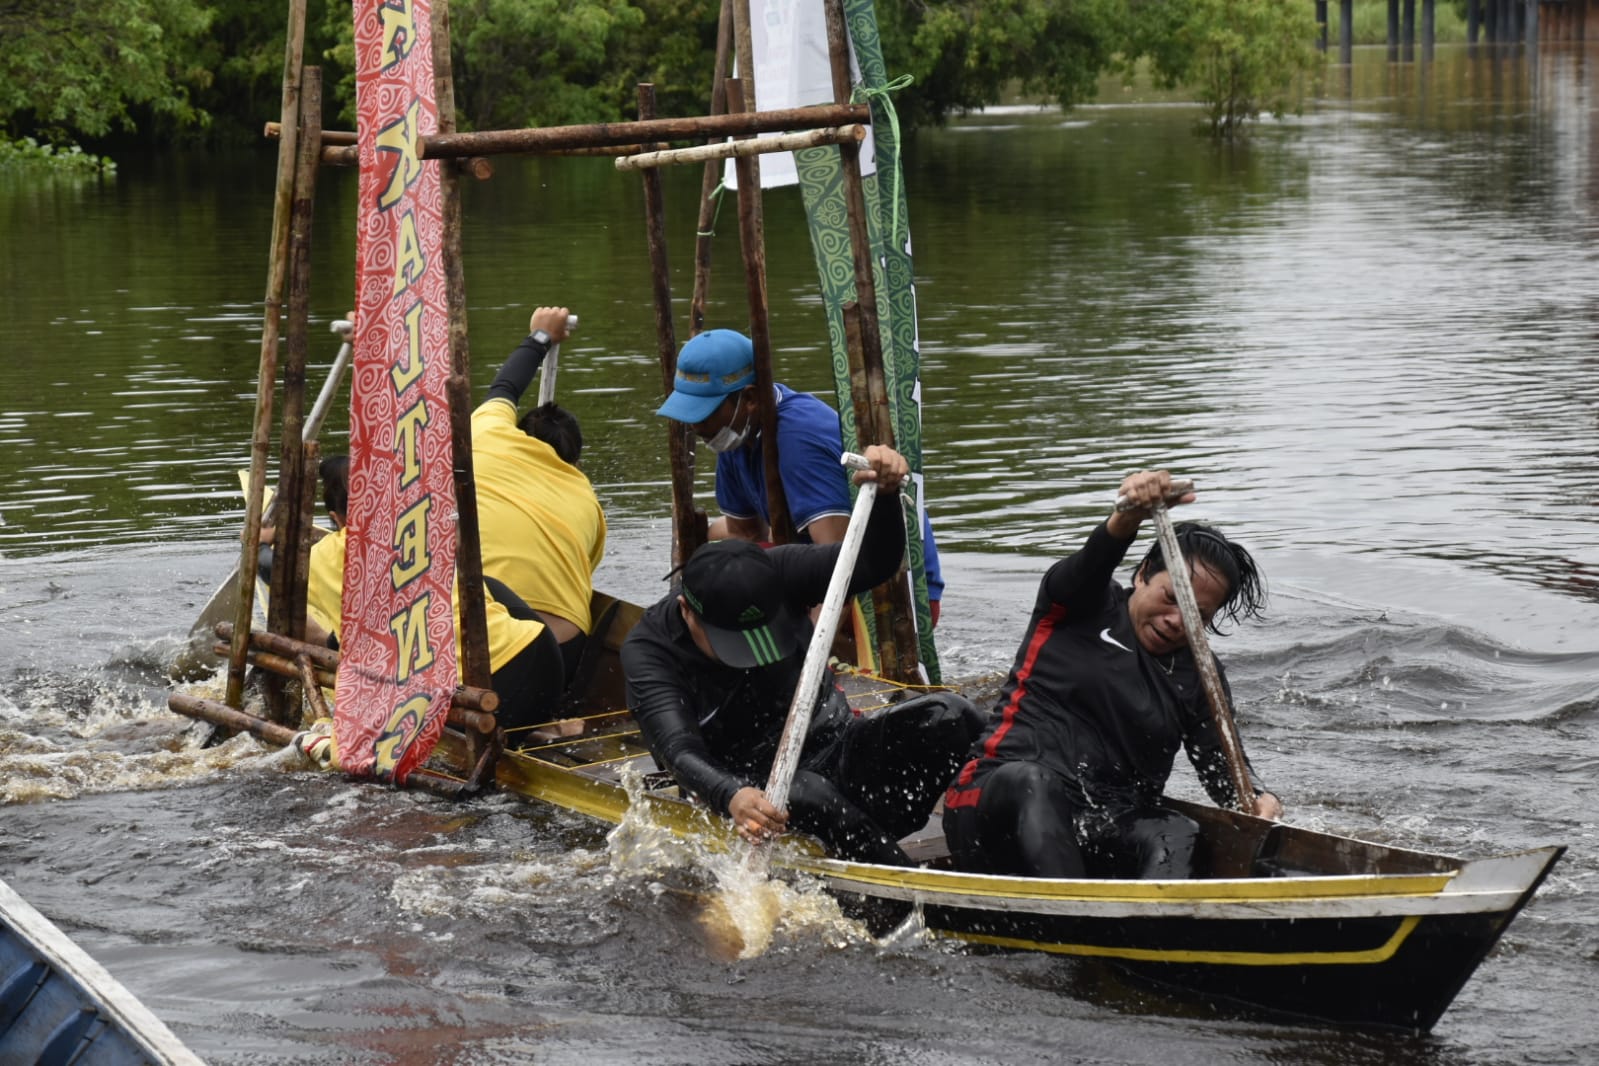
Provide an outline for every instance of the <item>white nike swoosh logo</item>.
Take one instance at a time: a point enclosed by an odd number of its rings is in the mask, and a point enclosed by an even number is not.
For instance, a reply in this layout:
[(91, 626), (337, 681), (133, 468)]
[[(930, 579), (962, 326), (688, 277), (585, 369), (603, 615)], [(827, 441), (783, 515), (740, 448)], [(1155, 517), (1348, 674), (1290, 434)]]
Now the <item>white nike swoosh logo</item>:
[(1124, 651), (1131, 653), (1131, 649), (1122, 644), (1113, 637), (1108, 627), (1101, 630), (1099, 636), (1101, 640), (1107, 643), (1119, 648)]

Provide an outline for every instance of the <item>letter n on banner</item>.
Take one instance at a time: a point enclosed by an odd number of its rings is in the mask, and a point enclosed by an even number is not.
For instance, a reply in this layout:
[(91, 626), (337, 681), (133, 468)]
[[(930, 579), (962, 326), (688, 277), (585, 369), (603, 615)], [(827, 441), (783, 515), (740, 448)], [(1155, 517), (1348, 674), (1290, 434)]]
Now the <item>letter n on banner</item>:
[(447, 380), (450, 371), (438, 163), (419, 159), (419, 137), (437, 131), (429, 0), (354, 0), (360, 169), (356, 291), (357, 317), (351, 411), (350, 501), (335, 726), (340, 761), (348, 773), (401, 783), (426, 758), (442, 731), (457, 678), (452, 596), (457, 545)]

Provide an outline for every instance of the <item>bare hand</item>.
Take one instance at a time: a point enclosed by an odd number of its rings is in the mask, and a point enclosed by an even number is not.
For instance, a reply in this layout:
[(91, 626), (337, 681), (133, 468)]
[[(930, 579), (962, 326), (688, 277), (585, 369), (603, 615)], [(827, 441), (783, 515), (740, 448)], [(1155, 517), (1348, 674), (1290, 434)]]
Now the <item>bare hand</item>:
[(1121, 539), (1130, 539), (1143, 521), (1151, 515), (1154, 506), (1164, 500), (1170, 505), (1191, 503), (1198, 497), (1190, 490), (1174, 500), (1166, 500), (1172, 490), (1172, 478), (1166, 470), (1136, 472), (1124, 479), (1118, 492), (1118, 505), (1107, 524), (1110, 532)]
[(570, 312), (567, 307), (539, 307), (533, 313), (530, 319), (529, 332), (543, 331), (549, 335), (552, 344), (559, 343), (567, 337), (567, 325)]
[(864, 457), (873, 464), (870, 469), (857, 471), (854, 475), (854, 483), (858, 485), (870, 481), (876, 481), (880, 493), (895, 492), (910, 475), (909, 464), (903, 456), (893, 449), (883, 445), (871, 445), (864, 451)]
[(1256, 796), (1253, 803), (1253, 813), (1257, 816), (1275, 821), (1280, 819), (1284, 810), (1283, 804), (1277, 796), (1269, 792), (1263, 792)]
[(729, 813), (740, 836), (752, 845), (763, 844), (786, 830), (787, 812), (780, 811), (768, 801), (763, 791), (752, 786), (746, 786), (735, 793), (729, 804)]

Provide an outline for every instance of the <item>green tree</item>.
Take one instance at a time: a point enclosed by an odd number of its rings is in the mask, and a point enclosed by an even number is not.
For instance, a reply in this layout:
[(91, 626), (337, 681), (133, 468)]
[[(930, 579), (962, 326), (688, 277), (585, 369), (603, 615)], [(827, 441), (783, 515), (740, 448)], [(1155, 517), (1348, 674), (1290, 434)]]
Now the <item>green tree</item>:
[(879, 0), (877, 10), (886, 63), (893, 75), (910, 74), (914, 82), (895, 99), (900, 114), (908, 123), (941, 122), (952, 113), (997, 103), (1013, 85), (1023, 92), (1046, 94), (1065, 107), (1094, 97), (1098, 77), (1124, 45), (1125, 0)]
[(1316, 31), (1312, 6), (1302, 0), (1156, 0), (1134, 4), (1127, 57), (1148, 56), (1156, 79), (1166, 88), (1189, 85), (1207, 106), (1210, 129), (1217, 135), (1231, 137), (1241, 133), (1245, 123), (1265, 112), (1279, 115), (1299, 108), (1297, 94), (1302, 76), (1317, 68), (1321, 61), (1314, 44)]
[(0, 0), (0, 123), (11, 137), (32, 132), (52, 141), (99, 137), (115, 130), (133, 128), (133, 110), (142, 109), (178, 125), (205, 121), (205, 113), (194, 105), (191, 94), (209, 80), (208, 72), (193, 61), (192, 43), (205, 33), (211, 21), (210, 10), (197, 0)]

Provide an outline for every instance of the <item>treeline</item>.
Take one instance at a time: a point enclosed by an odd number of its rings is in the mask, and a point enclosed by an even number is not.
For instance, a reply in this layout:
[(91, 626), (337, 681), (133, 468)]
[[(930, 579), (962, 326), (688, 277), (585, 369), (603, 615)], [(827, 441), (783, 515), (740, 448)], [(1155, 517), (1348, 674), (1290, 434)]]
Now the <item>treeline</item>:
[[(1101, 74), (1145, 60), (1155, 79), (1166, 86), (1191, 85), (1201, 99), (1225, 98), (1218, 122), (1232, 127), (1254, 114), (1291, 108), (1297, 78), (1316, 64), (1312, 0), (879, 0), (877, 10), (888, 69), (913, 79), (895, 98), (901, 122), (911, 127), (999, 101), (1012, 90), (1070, 105), (1091, 98)], [(189, 142), (217, 145), (254, 142), (279, 108), (287, 5), (253, 0), (0, 0), (0, 132), (60, 146), (81, 143), (96, 150)], [(657, 84), (661, 114), (701, 114), (708, 105), (720, 0), (452, 0), (450, 12), (458, 120), (462, 129), (511, 128), (632, 118), (638, 81)], [(309, 0), (305, 57), (324, 71), (328, 127), (354, 128), (351, 4)]]

